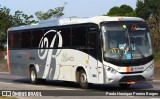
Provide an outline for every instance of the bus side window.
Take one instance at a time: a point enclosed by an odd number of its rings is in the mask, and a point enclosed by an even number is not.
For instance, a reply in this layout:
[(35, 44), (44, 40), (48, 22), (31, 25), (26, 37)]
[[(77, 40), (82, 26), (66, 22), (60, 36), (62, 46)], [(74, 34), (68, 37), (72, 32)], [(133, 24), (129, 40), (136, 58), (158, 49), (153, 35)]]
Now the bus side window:
[[(49, 29), (45, 29), (44, 32), (46, 35), (43, 37), (46, 37), (48, 40), (48, 47), (51, 48), (57, 48), (58, 47), (58, 43), (59, 39), (57, 35), (56, 37), (57, 34), (58, 33), (50, 30), (53, 30), (58, 31), (56, 29), (52, 28), (47, 28)], [(52, 41), (55, 36), (56, 38), (55, 39), (54, 46), (51, 46)], [(48, 31), (49, 33), (47, 34), (46, 34)], [(50, 31), (51, 31), (51, 32), (49, 32)], [(45, 45), (45, 47), (46, 47), (46, 46)]]
[(13, 33), (9, 33), (9, 43), (8, 41), (9, 45), (9, 49), (12, 49), (14, 46), (14, 37)]
[(22, 48), (30, 48), (31, 46), (31, 31), (24, 31), (26, 32), (21, 32), (22, 46)]
[(86, 38), (87, 34), (86, 31), (86, 27), (84, 26), (80, 26), (78, 27), (73, 27), (72, 30), (72, 46), (86, 46), (87, 36)]
[(71, 39), (70, 34), (71, 36), (71, 32), (70, 28), (61, 28), (57, 30), (62, 32), (60, 32), (60, 33), (62, 37), (62, 47), (70, 47), (71, 45)]
[(89, 39), (88, 43), (89, 49), (89, 54), (94, 57), (97, 58), (97, 50), (96, 52), (97, 49), (96, 44), (97, 46), (97, 41), (96, 43), (97, 39), (96, 32), (92, 32), (94, 33), (90, 32), (89, 34), (89, 38), (88, 41)]
[(14, 33), (10, 33), (9, 36), (9, 48), (12, 49), (16, 49), (14, 48), (18, 49), (21, 48), (21, 36), (20, 32), (12, 32)]
[(32, 39), (31, 37), (32, 41), (32, 47), (34, 48), (38, 48), (39, 46), (40, 41), (43, 36), (44, 32), (43, 34), (43, 30), (35, 30), (37, 31), (32, 31)]

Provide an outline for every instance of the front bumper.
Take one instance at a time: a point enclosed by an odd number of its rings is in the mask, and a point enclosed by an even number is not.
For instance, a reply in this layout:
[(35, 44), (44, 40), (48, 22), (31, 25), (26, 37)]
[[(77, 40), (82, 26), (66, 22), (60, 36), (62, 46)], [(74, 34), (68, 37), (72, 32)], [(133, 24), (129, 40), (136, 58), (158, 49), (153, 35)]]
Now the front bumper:
[(134, 82), (149, 81), (153, 80), (154, 74), (154, 67), (148, 71), (146, 70), (140, 73), (135, 73), (123, 74), (118, 72), (114, 74), (110, 72), (107, 72), (106, 70), (106, 84), (110, 84), (123, 83)]

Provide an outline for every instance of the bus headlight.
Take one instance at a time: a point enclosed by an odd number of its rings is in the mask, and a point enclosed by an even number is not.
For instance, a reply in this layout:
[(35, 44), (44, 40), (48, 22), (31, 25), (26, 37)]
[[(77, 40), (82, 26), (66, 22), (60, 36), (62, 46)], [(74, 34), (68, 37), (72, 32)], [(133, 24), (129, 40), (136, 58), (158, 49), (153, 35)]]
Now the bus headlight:
[(147, 71), (149, 71), (153, 69), (154, 65), (153, 64), (149, 66), (146, 70)]
[(107, 72), (109, 72), (113, 74), (116, 74), (118, 72), (116, 70), (108, 66), (105, 66)]

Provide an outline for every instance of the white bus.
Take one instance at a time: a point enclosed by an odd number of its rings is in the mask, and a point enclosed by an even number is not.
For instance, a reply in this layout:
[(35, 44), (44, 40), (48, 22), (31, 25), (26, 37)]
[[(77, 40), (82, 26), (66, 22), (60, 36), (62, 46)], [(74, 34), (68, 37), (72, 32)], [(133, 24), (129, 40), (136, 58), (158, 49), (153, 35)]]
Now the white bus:
[(118, 84), (122, 87), (127, 88), (132, 84), (143, 81), (149, 81), (153, 79), (154, 69), (154, 63), (153, 52), (151, 43), (151, 39), (149, 29), (147, 25), (143, 19), (135, 17), (118, 17), (100, 16), (89, 18), (68, 18), (64, 19), (50, 20), (42, 21), (35, 25), (15, 27), (9, 28), (8, 33), (8, 69), (11, 74), (23, 76), (30, 77), (31, 83), (37, 84), (39, 81), (50, 80), (57, 80), (78, 82), (82, 88), (88, 88), (92, 84)]

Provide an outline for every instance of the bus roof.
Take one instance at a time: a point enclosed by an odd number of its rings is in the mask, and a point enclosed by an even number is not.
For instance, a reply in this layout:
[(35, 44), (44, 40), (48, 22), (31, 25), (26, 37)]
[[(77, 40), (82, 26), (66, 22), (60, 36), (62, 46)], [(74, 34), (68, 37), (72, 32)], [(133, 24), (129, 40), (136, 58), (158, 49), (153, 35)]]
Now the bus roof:
[(96, 17), (86, 18), (72, 17), (60, 19), (52, 19), (40, 21), (39, 23), (30, 25), (21, 26), (17, 27), (13, 27), (9, 28), (8, 32), (9, 31), (24, 30), (29, 29), (40, 28), (47, 27), (58, 26), (69, 25), (78, 24), (89, 23), (93, 23), (98, 24), (102, 22), (109, 21), (144, 21), (143, 19), (136, 17), (124, 17), (118, 16), (120, 17), (116, 16), (118, 17), (103, 16), (94, 16)]

